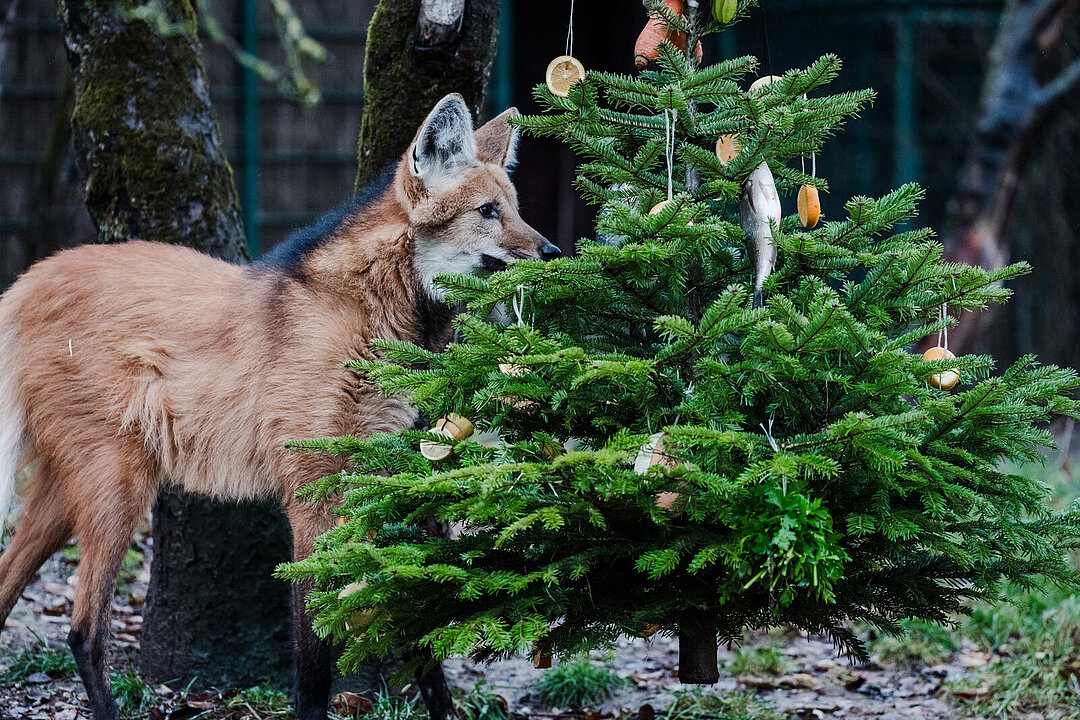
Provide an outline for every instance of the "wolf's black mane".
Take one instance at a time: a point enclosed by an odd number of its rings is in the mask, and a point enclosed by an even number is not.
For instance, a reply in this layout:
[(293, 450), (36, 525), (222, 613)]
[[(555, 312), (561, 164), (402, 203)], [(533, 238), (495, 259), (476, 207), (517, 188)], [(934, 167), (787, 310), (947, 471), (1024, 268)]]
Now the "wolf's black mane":
[(256, 269), (283, 271), (290, 274), (296, 273), (306, 257), (330, 238), (349, 216), (359, 212), (379, 198), (392, 183), (396, 169), (396, 164), (392, 164), (383, 169), (372, 183), (360, 191), (352, 198), (335, 209), (323, 215), (312, 224), (294, 231), (270, 251), (261, 257), (252, 267)]

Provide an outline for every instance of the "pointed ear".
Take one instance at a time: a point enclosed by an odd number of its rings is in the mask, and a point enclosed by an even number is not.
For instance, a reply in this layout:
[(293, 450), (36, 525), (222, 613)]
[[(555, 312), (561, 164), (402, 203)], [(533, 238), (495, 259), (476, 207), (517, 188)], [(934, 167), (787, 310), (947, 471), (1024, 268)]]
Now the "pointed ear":
[(518, 109), (511, 107), (475, 131), (475, 139), (478, 149), (478, 158), (480, 162), (497, 164), (509, 170), (516, 163), (516, 153), (519, 136), (518, 129), (508, 122), (509, 118), (519, 115)]
[(473, 125), (470, 111), (461, 96), (455, 93), (446, 96), (437, 103), (424, 121), (406, 155), (408, 167), (412, 175), (428, 189), (440, 187), (452, 178), (455, 170), (474, 164), (477, 158), (477, 146), (473, 134)]

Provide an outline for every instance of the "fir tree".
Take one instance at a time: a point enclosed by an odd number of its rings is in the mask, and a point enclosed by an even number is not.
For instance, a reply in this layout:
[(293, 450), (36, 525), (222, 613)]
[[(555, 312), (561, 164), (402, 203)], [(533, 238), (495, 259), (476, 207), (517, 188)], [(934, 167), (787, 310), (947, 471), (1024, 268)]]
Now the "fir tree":
[[(826, 95), (820, 90), (840, 72), (840, 59), (830, 55), (763, 88), (742, 90), (758, 63), (748, 56), (701, 68), (691, 54), (664, 44), (656, 67), (631, 77), (592, 71), (563, 98), (536, 88), (546, 114), (519, 120), (525, 132), (562, 138), (584, 159), (576, 185), (600, 209), (596, 239), (581, 239), (576, 256), (549, 262), (523, 261), (489, 277), (443, 277), (447, 297), (468, 309), (457, 321), (461, 339), (440, 355), (398, 342), (380, 342), (380, 361), (351, 364), (390, 394), (402, 394), (433, 418), (459, 412), (499, 442), (454, 441), (451, 457), (434, 463), (417, 452), (418, 442), (448, 439), (423, 432), (299, 441), (293, 447), (349, 455), (352, 471), (320, 480), (304, 492), (311, 502), (340, 496), (343, 524), (325, 535), (313, 557), (281, 569), (288, 580), (314, 579), (318, 633), (347, 642), (342, 667), (403, 647), (427, 645), (437, 658), (465, 654), (483, 661), (533, 651), (562, 656), (655, 631), (681, 636), (685, 652), (714, 653), (717, 641), (737, 641), (747, 629), (786, 625), (831, 636), (840, 649), (865, 659), (854, 622), (897, 634), (905, 617), (945, 622), (978, 600), (998, 600), (1005, 585), (1076, 584), (1063, 550), (1077, 541), (1080, 514), (1051, 514), (1043, 485), (1001, 469), (1003, 461), (1038, 462), (1052, 441), (1045, 424), (1056, 416), (1079, 417), (1076, 373), (1023, 358), (997, 376), (989, 356), (927, 362), (912, 349), (955, 319), (1010, 295), (1002, 283), (1028, 270), (1023, 263), (992, 271), (942, 261), (942, 247), (929, 229), (906, 230), (923, 192), (909, 184), (879, 199), (853, 198), (844, 216), (806, 231), (792, 215), (776, 228), (777, 265), (763, 284), (764, 307), (752, 304), (756, 263), (738, 216), (743, 184), (766, 161), (783, 196), (805, 183), (827, 186), (788, 165), (810, 154), (874, 98), (870, 91)], [(639, 475), (632, 465), (652, 434), (662, 432), (666, 458)], [(661, 10), (668, 24), (696, 39), (721, 26)], [(743, 151), (725, 166), (712, 151), (719, 135), (738, 133)], [(668, 125), (673, 125), (673, 202), (654, 215), (648, 211), (668, 195)], [(929, 375), (956, 368), (961, 384), (952, 392), (931, 386)], [(506, 326), (487, 319), (498, 304), (515, 308), (517, 320)], [(462, 528), (456, 538), (426, 531), (432, 519)]]

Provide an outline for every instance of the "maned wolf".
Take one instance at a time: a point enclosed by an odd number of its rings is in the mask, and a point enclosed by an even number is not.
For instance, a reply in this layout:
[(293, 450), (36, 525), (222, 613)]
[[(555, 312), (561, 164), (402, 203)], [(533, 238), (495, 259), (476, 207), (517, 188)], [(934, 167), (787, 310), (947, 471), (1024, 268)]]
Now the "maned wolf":
[[(280, 497), (291, 523), (296, 557), (311, 553), (314, 538), (331, 525), (329, 509), (293, 502), (297, 488), (341, 468), (339, 459), (282, 451), (287, 439), (398, 430), (414, 424), (416, 413), (397, 399), (384, 397), (342, 366), (347, 358), (371, 358), (370, 338), (401, 339), (440, 350), (450, 338), (451, 311), (432, 282), (435, 275), (501, 269), (516, 258), (554, 258), (560, 251), (519, 217), (515, 190), (504, 170), (514, 159), (516, 133), (506, 119), (517, 110), (509, 110), (474, 132), (468, 108), (459, 95), (448, 95), (430, 112), (387, 187), (325, 222), (323, 231), (301, 232), (262, 261), (243, 268), (179, 247), (145, 242), (81, 247), (64, 251), (31, 267), (0, 299), (0, 524), (9, 506), (17, 468), (37, 459), (20, 526), (0, 562), (0, 627), (40, 564), (74, 535), (83, 549), (69, 641), (97, 720), (117, 718), (105, 664), (113, 587), (133, 531), (161, 486), (171, 483), (216, 498)], [(331, 678), (331, 650), (312, 633), (299, 588), (293, 592), (298, 718), (325, 719)]]

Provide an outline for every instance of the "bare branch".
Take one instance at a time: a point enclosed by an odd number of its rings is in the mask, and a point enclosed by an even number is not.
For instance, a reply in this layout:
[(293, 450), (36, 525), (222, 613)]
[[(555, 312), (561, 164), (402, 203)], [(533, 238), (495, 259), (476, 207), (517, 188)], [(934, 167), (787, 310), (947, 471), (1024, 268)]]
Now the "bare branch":
[(1069, 65), (1054, 79), (1043, 86), (1039, 92), (1038, 105), (1044, 110), (1049, 108), (1080, 87), (1080, 59), (1076, 59)]

